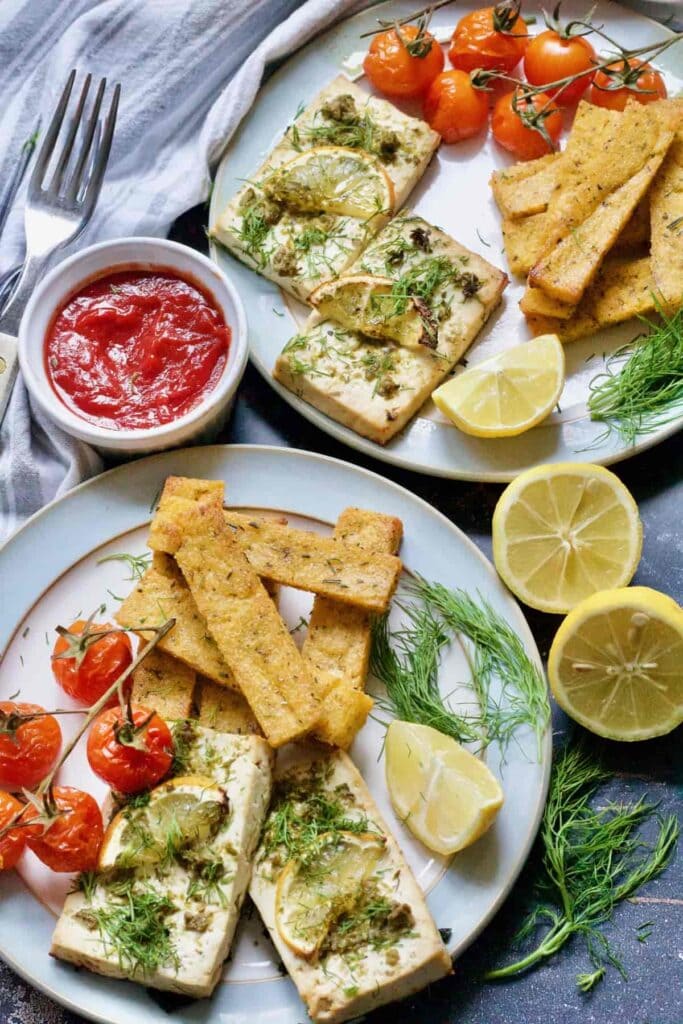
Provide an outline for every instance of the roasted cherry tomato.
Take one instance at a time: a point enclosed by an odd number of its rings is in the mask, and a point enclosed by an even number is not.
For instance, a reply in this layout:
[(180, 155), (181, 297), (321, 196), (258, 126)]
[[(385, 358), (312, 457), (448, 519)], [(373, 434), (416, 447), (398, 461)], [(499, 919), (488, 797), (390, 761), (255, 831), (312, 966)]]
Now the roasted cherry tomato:
[[(13, 868), (16, 864), (24, 850), (27, 838), (27, 828), (18, 827), (7, 832), (0, 840), (0, 871)], [(0, 790), (0, 831), (7, 826), (23, 806), (20, 802), (8, 793)]]
[(448, 55), (452, 65), (456, 68), (469, 72), (479, 68), (510, 73), (523, 57), (529, 38), (525, 22), (519, 14), (520, 3), (513, 2), (502, 2), (493, 7), (485, 7), (464, 16), (458, 23), (455, 29)]
[(487, 125), (489, 104), (487, 93), (473, 87), (469, 74), (459, 70), (450, 70), (439, 75), (431, 85), (424, 102), (424, 116), (432, 128), (440, 133), (445, 143), (453, 143), (477, 134)]
[[(529, 84), (545, 87), (549, 83), (586, 71), (593, 67), (596, 55), (593, 46), (582, 36), (564, 36), (559, 32), (549, 29), (531, 39), (524, 54), (524, 72)], [(560, 89), (544, 89), (546, 93), (556, 99), (557, 104), (568, 105), (576, 104), (590, 84), (593, 75), (586, 74)]]
[(32, 789), (45, 777), (56, 761), (62, 742), (61, 730), (56, 718), (45, 713), (43, 708), (34, 704), (6, 701), (0, 703), (0, 787), (11, 790)]
[[(132, 647), (127, 634), (115, 630), (100, 636), (96, 635), (115, 628), (108, 624), (87, 623), (83, 620), (77, 620), (69, 628), (67, 637), (60, 636), (56, 642), (52, 657), (53, 672), (57, 681), (67, 694), (89, 706), (98, 700), (132, 661)], [(117, 698), (115, 693), (110, 703), (117, 704)]]
[(556, 143), (562, 131), (562, 115), (557, 106), (545, 93), (538, 93), (530, 100), (517, 99), (517, 111), (513, 106), (513, 93), (507, 93), (499, 98), (494, 108), (492, 120), (492, 129), (494, 137), (500, 145), (521, 160), (535, 159), (552, 151), (552, 147), (539, 131), (529, 125), (532, 117), (542, 111), (546, 112), (541, 121), (552, 143)]
[(173, 740), (171, 732), (166, 724), (154, 711), (136, 705), (132, 710), (132, 725), (127, 719), (127, 714), (116, 708), (104, 711), (94, 721), (87, 743), (87, 756), (92, 770), (115, 790), (124, 794), (133, 794), (150, 788), (160, 781), (170, 768), (173, 757)]
[(444, 56), (441, 47), (431, 34), (423, 28), (412, 25), (405, 25), (377, 34), (372, 40), (363, 65), (365, 73), (374, 87), (387, 96), (402, 98), (415, 98), (423, 96), (444, 66)]
[[(98, 856), (104, 833), (102, 816), (98, 805), (92, 796), (73, 787), (57, 786), (52, 789), (53, 806), (48, 808), (48, 819), (39, 835), (28, 835), (27, 844), (40, 860), (56, 872), (70, 872), (94, 870), (97, 866)], [(26, 821), (39, 817), (38, 811), (32, 807), (25, 815)], [(50, 818), (50, 812), (54, 812), (54, 816)]]
[(617, 61), (606, 68), (597, 71), (587, 98), (593, 104), (616, 111), (623, 111), (629, 99), (644, 104), (667, 98), (667, 89), (661, 74), (648, 63), (635, 59)]

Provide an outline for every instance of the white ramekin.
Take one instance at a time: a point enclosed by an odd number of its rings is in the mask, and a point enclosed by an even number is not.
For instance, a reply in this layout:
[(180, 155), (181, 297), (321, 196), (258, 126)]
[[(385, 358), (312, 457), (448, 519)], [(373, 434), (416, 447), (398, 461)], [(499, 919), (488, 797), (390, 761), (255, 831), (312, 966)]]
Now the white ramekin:
[[(210, 439), (220, 430), (228, 415), (245, 369), (248, 356), (246, 316), (236, 288), (214, 263), (191, 248), (174, 242), (153, 238), (130, 237), (96, 244), (81, 251), (61, 262), (39, 284), (26, 307), (19, 330), (18, 353), (22, 373), (32, 398), (48, 417), (69, 434), (92, 445), (104, 454), (125, 458)], [(95, 425), (75, 414), (57, 396), (47, 376), (44, 355), (46, 333), (57, 310), (81, 286), (95, 278), (130, 267), (141, 269), (167, 268), (196, 281), (212, 296), (231, 330), (231, 341), (226, 365), (218, 382), (191, 411), (167, 424), (149, 428), (117, 430)]]

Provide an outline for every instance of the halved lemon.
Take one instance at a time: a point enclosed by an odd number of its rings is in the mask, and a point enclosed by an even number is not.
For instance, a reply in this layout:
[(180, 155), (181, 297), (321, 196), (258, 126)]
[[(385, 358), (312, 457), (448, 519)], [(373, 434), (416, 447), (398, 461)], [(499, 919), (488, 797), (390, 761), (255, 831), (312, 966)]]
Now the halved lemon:
[(359, 331), (372, 338), (380, 340), (390, 340), (403, 347), (417, 349), (423, 346), (435, 348), (437, 344), (436, 325), (432, 320), (427, 309), (421, 309), (419, 303), (413, 298), (395, 297), (392, 293), (394, 283), (391, 279), (366, 275), (347, 275), (319, 285), (308, 299), (324, 318), (333, 320), (349, 329)]
[(343, 147), (313, 147), (278, 168), (262, 182), (263, 190), (272, 199), (297, 212), (324, 212), (363, 219), (392, 211), (395, 197), (393, 183), (379, 162), (367, 154)]
[(386, 848), (383, 837), (370, 833), (330, 832), (320, 837), (310, 859), (290, 860), (278, 879), (275, 900), (275, 919), (277, 930), (290, 948), (300, 956), (309, 959), (316, 955), (333, 923), (344, 911), (352, 909), (358, 900), (363, 882), (373, 873)]
[(392, 804), (397, 814), (415, 836), (433, 851), (448, 856), (470, 845), (490, 828), (503, 802), (503, 793), (499, 783), (486, 764), (451, 738), (430, 727), (397, 720), (392, 722), (387, 731), (385, 752), (387, 784)]
[(547, 334), (515, 346), (475, 365), (449, 380), (434, 391), (432, 397), (437, 407), (463, 432), (476, 437), (505, 437), (518, 435), (532, 428), (546, 418), (557, 404), (564, 385), (565, 362), (563, 346), (555, 334)]
[(642, 740), (666, 734), (683, 722), (683, 609), (670, 598), (649, 588), (633, 587), (601, 592), (586, 599), (569, 614), (558, 630), (550, 651), (548, 667), (550, 685), (559, 705), (577, 722), (598, 735), (620, 741)]
[(149, 802), (141, 806), (129, 806), (118, 813), (112, 820), (106, 831), (100, 852), (98, 866), (100, 870), (154, 865), (177, 851), (209, 842), (225, 819), (228, 809), (227, 795), (212, 779), (199, 776), (179, 776), (155, 788), (150, 794)]
[(566, 613), (587, 597), (601, 590), (624, 586), (632, 579), (639, 561), (642, 547), (642, 527), (635, 501), (622, 482), (605, 468), (585, 463), (556, 463), (533, 468), (522, 473), (508, 486), (499, 499), (493, 517), (493, 556), (497, 572), (517, 597), (531, 607), (550, 613)]

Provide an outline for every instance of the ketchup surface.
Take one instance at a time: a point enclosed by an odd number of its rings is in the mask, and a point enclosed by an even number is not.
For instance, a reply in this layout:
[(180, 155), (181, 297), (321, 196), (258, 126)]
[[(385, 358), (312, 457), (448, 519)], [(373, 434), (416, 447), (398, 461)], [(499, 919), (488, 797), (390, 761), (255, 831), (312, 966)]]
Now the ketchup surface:
[(232, 333), (211, 297), (193, 283), (164, 268), (150, 271), (130, 269), (98, 278), (72, 295), (57, 313), (47, 333), (45, 345), (46, 370), (53, 389), (66, 407), (92, 423), (113, 429), (136, 429), (156, 426), (173, 421), (191, 410), (217, 384), (226, 363)]

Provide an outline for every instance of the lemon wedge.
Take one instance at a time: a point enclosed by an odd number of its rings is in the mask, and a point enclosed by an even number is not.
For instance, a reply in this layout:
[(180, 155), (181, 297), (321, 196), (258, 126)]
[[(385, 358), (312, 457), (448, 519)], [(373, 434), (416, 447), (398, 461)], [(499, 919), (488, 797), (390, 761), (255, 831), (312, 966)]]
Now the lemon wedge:
[(270, 199), (298, 212), (323, 212), (363, 219), (392, 211), (395, 197), (393, 183), (379, 162), (367, 154), (343, 147), (313, 147), (278, 168), (262, 182), (263, 190)]
[(503, 793), (497, 780), (485, 763), (465, 749), (453, 739), (430, 727), (397, 720), (392, 722), (387, 731), (385, 752), (387, 784), (392, 804), (397, 814), (413, 834), (432, 851), (448, 856), (472, 844), (490, 828), (503, 802)]
[(375, 870), (385, 850), (385, 843), (383, 837), (370, 833), (330, 832), (320, 837), (316, 844), (314, 854), (304, 859), (290, 860), (278, 879), (275, 898), (275, 921), (278, 932), (290, 948), (300, 956), (309, 959), (316, 955), (333, 923), (342, 913), (353, 908), (359, 897), (363, 883)]
[(493, 556), (497, 572), (517, 597), (533, 608), (550, 613), (566, 613), (587, 597), (601, 590), (624, 586), (632, 579), (639, 561), (642, 547), (642, 528), (636, 504), (629, 491), (614, 474), (602, 467), (584, 463), (558, 463), (536, 467), (520, 474), (501, 495), (493, 516)]
[(437, 344), (437, 329), (426, 307), (422, 308), (413, 297), (395, 297), (392, 293), (394, 283), (391, 279), (362, 274), (343, 276), (320, 285), (308, 299), (325, 319), (332, 319), (347, 329), (359, 331), (374, 339), (391, 341), (403, 347), (417, 349), (423, 346), (434, 349)]
[(211, 779), (200, 776), (179, 776), (155, 788), (150, 794), (148, 803), (138, 806), (134, 804), (121, 810), (112, 820), (106, 831), (100, 852), (98, 867), (102, 870), (155, 865), (177, 851), (209, 842), (225, 819), (228, 809), (227, 796)]
[(601, 592), (582, 601), (562, 623), (551, 646), (548, 667), (550, 685), (559, 705), (574, 719), (592, 732), (604, 737), (621, 741), (643, 740), (666, 734), (683, 722), (683, 609), (667, 596), (646, 587), (632, 587)]
[(555, 334), (547, 334), (515, 346), (473, 366), (449, 380), (434, 391), (432, 397), (438, 409), (466, 434), (479, 437), (506, 437), (518, 435), (534, 427), (548, 416), (556, 405), (564, 385), (565, 363), (563, 346)]

